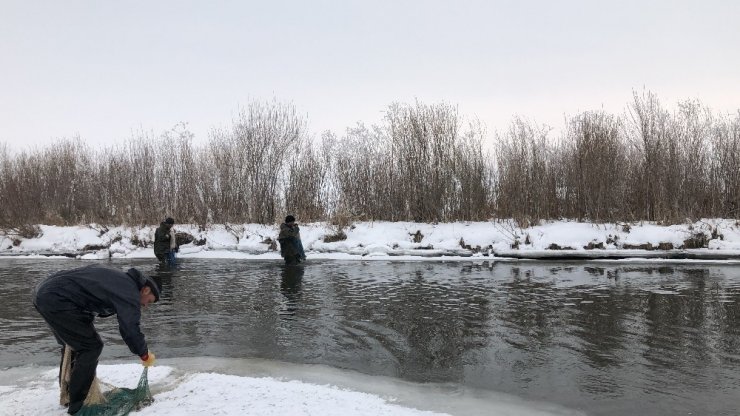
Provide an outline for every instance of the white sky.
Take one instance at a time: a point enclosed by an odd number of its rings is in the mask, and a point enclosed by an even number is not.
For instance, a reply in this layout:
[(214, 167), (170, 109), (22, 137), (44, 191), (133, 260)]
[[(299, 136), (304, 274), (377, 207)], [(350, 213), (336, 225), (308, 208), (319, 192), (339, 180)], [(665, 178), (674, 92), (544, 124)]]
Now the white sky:
[(491, 130), (506, 128), (514, 113), (559, 127), (565, 115), (602, 107), (619, 113), (631, 99), (633, 89), (650, 88), (670, 108), (680, 99), (697, 98), (717, 111), (728, 112), (740, 109), (740, 2), (733, 0), (519, 1), (486, 0), (476, 1), (399, 0), (347, 1), (139, 1), (111, 2), (68, 0), (0, 0), (0, 140), (14, 147), (48, 143), (56, 138), (79, 136), (93, 144), (129, 138), (137, 130), (160, 132), (186, 121), (198, 141), (205, 141), (211, 128), (227, 125), (238, 110), (254, 100), (276, 100), (294, 103), (315, 134), (327, 129), (340, 133), (356, 122), (378, 123), (386, 106), (394, 101), (431, 103), (444, 101), (458, 106), (462, 115), (479, 117)]

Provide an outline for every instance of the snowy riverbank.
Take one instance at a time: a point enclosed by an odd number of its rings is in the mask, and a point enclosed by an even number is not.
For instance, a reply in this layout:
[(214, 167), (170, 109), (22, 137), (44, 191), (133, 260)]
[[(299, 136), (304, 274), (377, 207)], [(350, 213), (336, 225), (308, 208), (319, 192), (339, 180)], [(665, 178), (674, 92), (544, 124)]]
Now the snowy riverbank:
[[(596, 224), (566, 221), (544, 223), (526, 228), (520, 228), (510, 221), (470, 222), (427, 224), (404, 222), (359, 222), (343, 229), (324, 223), (301, 224), (301, 236), (309, 258), (357, 259), (392, 258), (402, 259), (529, 258), (563, 258), (586, 259), (651, 258), (740, 261), (740, 221), (733, 219), (705, 219), (693, 223), (665, 226), (649, 223)], [(64, 227), (39, 225), (39, 236), (25, 238), (15, 235), (0, 235), (0, 256), (61, 256), (95, 260), (111, 258), (154, 258), (152, 247), (155, 226), (131, 227), (108, 227), (93, 225)], [(243, 258), (280, 259), (276, 242), (279, 227), (253, 224), (212, 225), (204, 228), (196, 225), (176, 224), (175, 230), (194, 241), (181, 246), (180, 258)]]
[[(552, 404), (527, 401), (511, 395), (432, 383), (411, 383), (386, 377), (372, 376), (314, 365), (298, 365), (257, 360), (239, 360), (202, 357), (163, 360), (166, 364), (153, 366), (149, 372), (150, 388), (155, 400), (152, 404), (132, 414), (141, 415), (200, 415), (204, 414), (235, 415), (314, 415), (318, 416), (343, 415), (361, 416), (366, 415), (420, 416), (445, 415), (474, 416), (493, 415), (508, 416), (583, 416), (581, 412)], [(66, 415), (65, 409), (59, 404), (58, 369), (38, 367), (18, 367), (0, 370), (0, 414), (47, 415)], [(115, 363), (100, 363), (97, 374), (101, 382), (118, 387), (135, 388), (143, 368), (137, 364)]]

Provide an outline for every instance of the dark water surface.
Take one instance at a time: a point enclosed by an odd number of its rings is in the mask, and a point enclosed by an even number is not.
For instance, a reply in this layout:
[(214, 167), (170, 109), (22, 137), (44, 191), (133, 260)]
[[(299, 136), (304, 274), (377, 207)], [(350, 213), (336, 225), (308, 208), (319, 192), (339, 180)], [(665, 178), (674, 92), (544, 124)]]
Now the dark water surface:
[[(740, 410), (740, 267), (732, 265), (659, 265), (623, 263), (551, 262), (490, 263), (448, 262), (311, 261), (305, 268), (285, 268), (276, 261), (212, 260), (184, 260), (176, 271), (161, 270), (149, 260), (117, 260), (109, 263), (118, 268), (138, 267), (163, 283), (163, 300), (145, 311), (142, 326), (152, 350), (160, 357), (195, 357), (262, 358), (297, 363), (321, 364), (418, 382), (441, 382), (512, 394), (529, 399), (556, 403), (595, 415), (736, 415)], [(72, 260), (0, 259), (0, 368), (32, 364), (56, 365), (58, 347), (30, 303), (30, 290), (39, 279), (56, 270), (83, 266), (84, 262)], [(95, 321), (106, 344), (102, 359), (133, 359), (120, 339), (114, 317)]]

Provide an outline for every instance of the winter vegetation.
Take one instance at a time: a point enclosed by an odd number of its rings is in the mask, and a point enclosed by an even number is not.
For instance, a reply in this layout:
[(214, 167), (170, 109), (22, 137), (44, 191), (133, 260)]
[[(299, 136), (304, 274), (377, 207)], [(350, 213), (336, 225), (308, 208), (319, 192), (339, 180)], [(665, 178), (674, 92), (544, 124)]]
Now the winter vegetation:
[(740, 114), (717, 114), (698, 101), (687, 100), (668, 110), (652, 92), (637, 92), (623, 114), (609, 114), (602, 110), (588, 111), (568, 117), (562, 132), (523, 118), (514, 119), (507, 130), (490, 133), (480, 123), (463, 116), (450, 104), (395, 103), (387, 107), (383, 123), (369, 127), (359, 123), (339, 135), (329, 132), (315, 138), (307, 129), (307, 121), (290, 103), (254, 102), (238, 114), (229, 126), (211, 131), (208, 140), (197, 146), (185, 124), (160, 134), (142, 133), (121, 143), (103, 148), (92, 148), (79, 138), (62, 139), (47, 147), (14, 151), (0, 144), (0, 228), (33, 237), (35, 224), (66, 225), (90, 224), (131, 225), (156, 224), (169, 214), (182, 223), (203, 225), (234, 223), (273, 224), (289, 212), (303, 221), (325, 221), (343, 226), (356, 221), (406, 221), (427, 223), (488, 220), (494, 218), (515, 219), (522, 227), (544, 220), (570, 219), (597, 223), (640, 220), (672, 225), (705, 218), (735, 218), (740, 210)]

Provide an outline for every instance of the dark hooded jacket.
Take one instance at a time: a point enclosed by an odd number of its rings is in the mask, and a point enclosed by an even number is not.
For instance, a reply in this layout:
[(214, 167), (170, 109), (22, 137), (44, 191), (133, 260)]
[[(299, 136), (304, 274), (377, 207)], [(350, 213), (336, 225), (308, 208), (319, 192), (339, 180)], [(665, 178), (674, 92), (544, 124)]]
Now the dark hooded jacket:
[(290, 257), (299, 255), (299, 254), (294, 243), (301, 239), (300, 234), (300, 229), (298, 225), (289, 225), (285, 223), (281, 223), (278, 238), (281, 250), (281, 255), (284, 257)]
[(151, 286), (155, 296), (159, 300), (159, 290), (154, 282), (133, 268), (125, 272), (100, 265), (90, 265), (85, 267), (58, 272), (48, 277), (39, 283), (34, 292), (34, 304), (41, 312), (52, 312), (76, 310), (103, 317), (117, 315), (120, 334), (132, 353), (141, 356), (147, 353), (148, 349), (145, 338), (140, 329), (141, 308), (140, 303), (140, 289), (146, 285)]
[(170, 251), (170, 238), (171, 240), (170, 231), (173, 225), (161, 222), (160, 226), (156, 229), (155, 233), (154, 246), (154, 253), (158, 258), (163, 257), (166, 253)]

